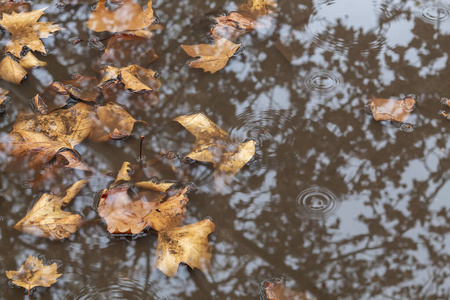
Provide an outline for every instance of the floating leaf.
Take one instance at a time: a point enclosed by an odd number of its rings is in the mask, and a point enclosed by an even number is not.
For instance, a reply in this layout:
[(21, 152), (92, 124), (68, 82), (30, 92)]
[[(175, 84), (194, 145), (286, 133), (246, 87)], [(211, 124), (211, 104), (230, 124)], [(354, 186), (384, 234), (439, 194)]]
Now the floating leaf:
[(104, 76), (100, 84), (100, 88), (103, 88), (105, 84), (109, 84), (111, 81), (115, 82), (119, 81), (123, 83), (127, 89), (133, 92), (149, 92), (158, 91), (161, 85), (160, 81), (155, 77), (156, 73), (150, 69), (146, 69), (141, 67), (137, 65), (131, 65), (124, 68), (116, 68), (108, 66), (105, 70)]
[(376, 121), (385, 121), (383, 120), (402, 122), (406, 122), (409, 116), (411, 111), (414, 110), (416, 101), (413, 96), (408, 96), (401, 100), (396, 100), (376, 98), (372, 97), (368, 99), (372, 102), (370, 102), (370, 108), (372, 112), (373, 116)]
[(232, 12), (227, 15), (214, 18), (217, 23), (211, 28), (210, 32), (213, 38), (217, 39), (224, 38), (233, 40), (237, 38), (244, 33), (249, 32), (258, 27), (258, 23), (251, 19), (243, 16), (240, 13)]
[(208, 272), (212, 255), (212, 247), (208, 241), (208, 235), (215, 230), (215, 226), (213, 222), (208, 219), (205, 219), (196, 223), (163, 231), (158, 233), (158, 245), (156, 251), (155, 267), (159, 269), (168, 276), (173, 276), (177, 274), (178, 266), (182, 261), (192, 268), (198, 268), (204, 272)]
[(6, 276), (11, 279), (13, 283), (19, 286), (23, 287), (28, 290), (28, 294), (31, 289), (38, 286), (49, 287), (58, 280), (55, 280), (63, 274), (57, 274), (57, 265), (58, 264), (54, 263), (45, 267), (41, 260), (37, 258), (32, 256), (28, 256), (27, 260), (21, 267), (18, 271), (6, 271)]
[(22, 80), (26, 77), (27, 73), (25, 69), (17, 62), (12, 58), (9, 56), (5, 56), (3, 60), (0, 63), (0, 78), (4, 79), (6, 81), (16, 84), (20, 84)]
[(48, 64), (45, 62), (41, 61), (35, 57), (33, 53), (30, 51), (28, 51), (26, 55), (22, 58), (19, 61), (20, 65), (25, 68), (29, 69), (37, 67), (45, 66)]
[(239, 48), (242, 44), (236, 44), (224, 38), (216, 39), (214, 45), (207, 44), (191, 45), (181, 45), (184, 51), (190, 56), (195, 58), (198, 57), (200, 58), (193, 60), (188, 63), (190, 67), (197, 68), (202, 68), (205, 72), (210, 71), (208, 72), (214, 73), (219, 70), (225, 67), (229, 59)]
[(2, 88), (0, 88), (0, 105), (6, 100), (8, 99), (7, 93), (8, 95), (9, 91), (5, 90)]
[(192, 150), (186, 157), (194, 160), (213, 163), (216, 170), (216, 174), (225, 173), (224, 175), (231, 176), (238, 172), (255, 154), (255, 142), (251, 140), (245, 143), (233, 143), (229, 138), (226, 132), (224, 131), (204, 115), (200, 113), (198, 114), (182, 116), (173, 119), (182, 125), (196, 137), (196, 142)]
[(11, 40), (6, 44), (6, 52), (9, 52), (17, 57), (21, 57), (20, 53), (25, 46), (31, 49), (31, 50), (46, 53), (45, 47), (39, 38), (46, 38), (58, 31), (62, 29), (57, 25), (55, 25), (51, 22), (37, 22), (39, 18), (43, 15), (45, 8), (29, 12), (14, 13), (13, 11), (12, 14), (3, 14), (3, 18), (0, 22), (0, 25), (12, 34)]
[(264, 289), (267, 300), (315, 300), (315, 298), (311, 297), (304, 293), (293, 291), (285, 287), (282, 280), (277, 279), (275, 282), (266, 282)]
[(64, 211), (60, 208), (69, 204), (76, 195), (86, 184), (88, 180), (81, 180), (68, 189), (65, 197), (60, 197), (50, 194), (43, 194), (40, 198), (24, 218), (23, 218), (14, 226), (17, 230), (34, 235), (57, 240), (67, 238), (78, 229), (81, 224), (82, 219), (80, 215)]
[(92, 30), (98, 32), (106, 31), (113, 32), (119, 32), (127, 30), (138, 30), (149, 26), (154, 22), (153, 11), (151, 7), (153, 1), (149, 1), (145, 10), (139, 5), (132, 0), (124, 0), (120, 6), (115, 11), (108, 10), (105, 5), (105, 0), (100, 0), (87, 22), (87, 27)]

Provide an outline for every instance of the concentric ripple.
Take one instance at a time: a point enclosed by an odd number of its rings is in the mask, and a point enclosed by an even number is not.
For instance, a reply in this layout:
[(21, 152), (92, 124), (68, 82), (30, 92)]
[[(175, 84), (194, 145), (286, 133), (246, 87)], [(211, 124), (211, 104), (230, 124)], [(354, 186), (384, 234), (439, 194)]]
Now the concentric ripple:
[(306, 218), (317, 219), (326, 217), (334, 212), (338, 207), (339, 202), (337, 198), (332, 191), (324, 187), (313, 187), (305, 190), (300, 193), (297, 198), (297, 203), (300, 209), (300, 213)]
[(305, 79), (305, 85), (307, 89), (313, 92), (320, 93), (327, 93), (332, 91), (340, 87), (343, 83), (343, 79), (341, 75), (337, 73), (332, 72), (323, 70), (324, 71), (315, 71), (309, 74)]
[(450, 12), (448, 8), (440, 6), (426, 6), (421, 8), (419, 15), (424, 21), (430, 23), (434, 23), (441, 22), (449, 18)]
[(258, 113), (249, 110), (237, 116), (238, 122), (237, 126), (229, 131), (230, 136), (236, 140), (242, 141), (249, 138), (254, 140), (258, 143), (257, 150), (257, 163), (264, 167), (269, 167), (283, 165), (292, 160), (299, 159), (305, 156), (308, 152), (311, 139), (311, 133), (302, 126), (301, 121), (296, 119), (294, 111), (284, 110), (266, 110)]

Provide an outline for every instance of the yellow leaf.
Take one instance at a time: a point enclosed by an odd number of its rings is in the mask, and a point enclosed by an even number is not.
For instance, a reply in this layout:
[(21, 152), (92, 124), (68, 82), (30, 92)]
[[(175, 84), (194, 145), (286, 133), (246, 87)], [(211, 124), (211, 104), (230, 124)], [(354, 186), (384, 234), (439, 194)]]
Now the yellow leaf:
[(12, 34), (11, 40), (6, 44), (6, 52), (9, 52), (19, 58), (22, 50), (25, 46), (31, 49), (31, 50), (46, 53), (45, 47), (39, 38), (46, 38), (49, 36), (62, 29), (57, 25), (55, 25), (51, 22), (37, 22), (39, 18), (43, 15), (45, 8), (29, 12), (14, 13), (13, 11), (12, 14), (3, 14), (3, 19), (0, 21), (0, 25)]
[(210, 71), (208, 72), (214, 73), (219, 70), (225, 67), (229, 59), (239, 48), (242, 44), (236, 44), (224, 38), (219, 38), (221, 39), (216, 40), (214, 45), (207, 44), (191, 45), (181, 45), (184, 51), (190, 56), (195, 58), (198, 57), (200, 58), (193, 60), (188, 63), (190, 67), (197, 68), (202, 68), (205, 72)]
[(150, 69), (146, 69), (141, 67), (137, 65), (132, 65), (122, 68), (117, 68), (110, 66), (106, 67), (104, 75), (99, 86), (102, 89), (106, 85), (107, 85), (111, 82), (115, 82), (119, 81), (123, 83), (127, 89), (133, 92), (149, 92), (158, 91), (161, 85), (160, 81), (155, 77), (156, 73)]
[(0, 105), (7, 99), (8, 99), (7, 93), (8, 95), (9, 91), (5, 90), (2, 88), (0, 88)]
[(152, 6), (152, 0), (149, 1), (145, 10), (139, 5), (132, 0), (124, 0), (120, 6), (120, 7), (113, 11), (107, 9), (105, 5), (105, 0), (100, 0), (87, 22), (87, 27), (92, 30), (98, 32), (106, 31), (113, 32), (119, 32), (127, 30), (138, 30), (149, 26), (154, 22)]
[(31, 51), (29, 51), (24, 57), (19, 60), (20, 65), (25, 68), (30, 69), (36, 67), (46, 66), (47, 64), (48, 63), (39, 60), (33, 55)]
[(32, 256), (28, 256), (27, 260), (21, 267), (18, 271), (6, 271), (6, 276), (11, 279), (13, 283), (19, 286), (23, 287), (29, 291), (33, 288), (37, 286), (49, 287), (58, 280), (55, 280), (63, 274), (57, 274), (57, 265), (56, 263), (46, 266), (43, 265), (42, 261), (37, 258)]
[(15, 60), (8, 56), (6, 56), (0, 63), (0, 78), (4, 79), (6, 81), (16, 84), (20, 84), (22, 80), (26, 77), (27, 73), (25, 69), (17, 62)]
[(213, 222), (208, 219), (205, 219), (196, 223), (163, 231), (158, 233), (158, 245), (156, 251), (155, 267), (159, 269), (168, 276), (173, 276), (177, 274), (178, 266), (182, 261), (192, 268), (198, 268), (204, 272), (208, 272), (212, 255), (212, 247), (208, 241), (208, 235), (215, 230), (215, 226)]
[(41, 197), (27, 214), (24, 218), (23, 218), (14, 226), (17, 230), (34, 235), (57, 240), (67, 238), (78, 229), (81, 224), (82, 220), (81, 216), (77, 214), (73, 214), (68, 212), (60, 210), (63, 205), (67, 205), (86, 184), (88, 180), (82, 180), (75, 183), (72, 187), (67, 190), (66, 196), (62, 198), (57, 196), (45, 193)]

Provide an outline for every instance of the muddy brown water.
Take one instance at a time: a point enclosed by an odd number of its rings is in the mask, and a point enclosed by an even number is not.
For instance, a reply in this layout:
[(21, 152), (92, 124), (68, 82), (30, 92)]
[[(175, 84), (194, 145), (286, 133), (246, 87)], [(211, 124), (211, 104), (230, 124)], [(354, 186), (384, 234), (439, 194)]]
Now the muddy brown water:
[[(24, 216), (40, 192), (64, 188), (85, 175), (78, 171), (67, 171), (64, 176), (30, 187), (29, 180), (37, 175), (31, 172), (0, 172), (0, 299), (25, 299), (24, 289), (10, 286), (3, 272), (18, 269), (29, 255), (42, 256), (49, 261), (57, 260), (62, 276), (49, 288), (35, 288), (31, 299), (258, 299), (260, 282), (284, 276), (287, 287), (297, 291), (308, 291), (318, 299), (450, 299), (450, 173), (449, 144), (450, 122), (437, 113), (441, 110), (450, 110), (440, 103), (441, 97), (450, 97), (450, 1), (316, 0), (279, 1), (273, 26), (239, 37), (244, 51), (230, 59), (225, 69), (213, 74), (185, 67), (187, 56), (179, 45), (207, 42), (211, 21), (208, 17), (236, 10), (241, 1), (154, 1), (154, 10), (164, 28), (154, 35), (153, 48), (160, 58), (149, 67), (161, 73), (160, 104), (133, 103), (133, 95), (121, 95), (119, 100), (135, 118), (148, 121), (149, 127), (137, 123), (130, 139), (97, 144), (86, 141), (75, 147), (94, 171), (89, 183), (68, 209), (82, 214), (87, 223), (67, 240), (52, 241), (19, 232), (12, 226)], [(189, 194), (186, 225), (210, 216), (217, 226), (210, 238), (214, 248), (210, 274), (181, 265), (177, 277), (170, 278), (152, 268), (157, 238), (151, 233), (134, 239), (109, 236), (95, 209), (95, 196), (113, 180), (123, 161), (135, 162), (139, 155), (139, 135), (145, 136), (143, 151), (147, 159), (152, 159), (165, 149), (173, 151), (181, 158), (189, 152), (196, 139), (172, 118), (198, 111), (202, 112), (237, 139), (254, 138), (258, 143), (256, 159), (237, 174), (227, 188), (216, 191), (212, 167), (205, 164), (188, 164), (183, 175), (174, 175), (167, 161), (161, 163), (161, 175), (174, 179), (187, 178), (198, 188)], [(9, 134), (19, 111), (30, 111), (29, 100), (52, 82), (67, 80), (75, 73), (98, 77), (93, 67), (103, 53), (84, 42), (75, 46), (67, 41), (75, 36), (88, 41), (90, 34), (102, 38), (110, 35), (90, 33), (85, 24), (93, 8), (88, 5), (56, 5), (56, 1), (33, 1), (32, 10), (48, 6), (42, 21), (56, 22), (66, 29), (55, 36), (43, 40), (49, 54), (38, 57), (48, 63), (47, 67), (34, 69), (19, 87), (0, 80), (0, 87), (10, 90), (12, 99), (0, 116), (1, 135)], [(400, 99), (414, 93), (418, 101), (407, 128), (397, 123), (375, 121), (364, 109), (368, 96)], [(10, 35), (0, 30), (0, 45), (4, 47)]]

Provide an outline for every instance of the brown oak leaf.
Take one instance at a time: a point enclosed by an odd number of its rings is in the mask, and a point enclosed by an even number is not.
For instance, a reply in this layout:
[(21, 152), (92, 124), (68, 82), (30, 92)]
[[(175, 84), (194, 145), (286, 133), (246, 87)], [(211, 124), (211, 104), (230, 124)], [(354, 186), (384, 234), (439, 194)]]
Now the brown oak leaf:
[(50, 287), (62, 274), (57, 273), (57, 266), (56, 262), (50, 265), (45, 266), (41, 260), (37, 258), (32, 256), (28, 256), (27, 260), (21, 267), (18, 271), (6, 271), (6, 276), (15, 284), (19, 286), (23, 287), (28, 290), (28, 296), (31, 289), (38, 286)]
[(190, 56), (197, 59), (189, 61), (187, 64), (193, 68), (202, 68), (205, 72), (209, 72), (214, 73), (219, 70), (225, 67), (229, 59), (239, 48), (242, 44), (236, 44), (224, 38), (216, 39), (214, 45), (209, 44), (189, 45), (181, 45), (184, 51)]
[(44, 46), (40, 39), (49, 37), (49, 36), (62, 29), (57, 25), (56, 25), (51, 22), (37, 22), (39, 18), (43, 15), (45, 8), (33, 11), (17, 13), (13, 12), (10, 14), (3, 14), (3, 18), (0, 22), (0, 25), (10, 32), (12, 36), (10, 41), (6, 44), (6, 51), (17, 57), (21, 57), (20, 53), (25, 46), (34, 51), (38, 51), (43, 53), (47, 53)]
[(124, 0), (117, 9), (113, 11), (106, 8), (105, 4), (105, 0), (100, 0), (87, 22), (87, 27), (92, 30), (98, 32), (108, 31), (111, 32), (119, 32), (127, 30), (138, 30), (150, 26), (155, 20), (153, 16), (152, 4), (152, 0), (149, 1), (145, 10), (143, 10), (141, 6), (132, 0)]
[(215, 230), (215, 225), (211, 220), (206, 219), (196, 223), (159, 232), (158, 233), (158, 244), (155, 255), (156, 257), (154, 266), (168, 276), (173, 276), (177, 274), (178, 266), (182, 261), (192, 268), (196, 268), (208, 273), (212, 255), (212, 247), (208, 241), (208, 235)]
[(59, 197), (55, 195), (44, 193), (28, 213), (13, 227), (20, 231), (37, 236), (58, 240), (65, 238), (67, 238), (78, 229), (82, 222), (82, 219), (80, 215), (61, 210), (61, 206), (67, 206), (81, 189), (87, 184), (88, 180), (82, 180), (75, 183), (72, 187), (68, 189), (64, 197)]

